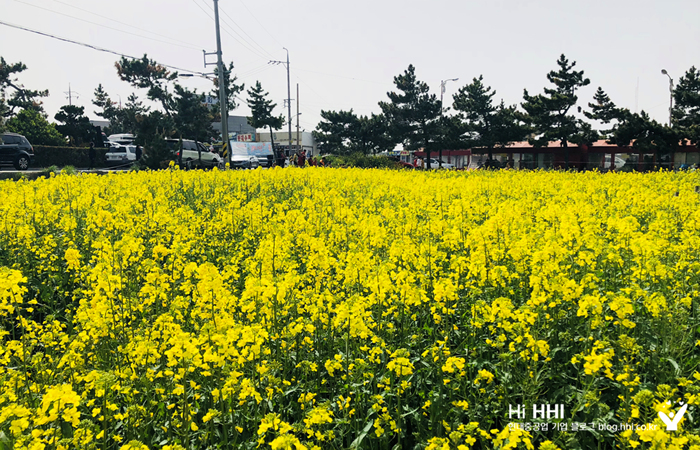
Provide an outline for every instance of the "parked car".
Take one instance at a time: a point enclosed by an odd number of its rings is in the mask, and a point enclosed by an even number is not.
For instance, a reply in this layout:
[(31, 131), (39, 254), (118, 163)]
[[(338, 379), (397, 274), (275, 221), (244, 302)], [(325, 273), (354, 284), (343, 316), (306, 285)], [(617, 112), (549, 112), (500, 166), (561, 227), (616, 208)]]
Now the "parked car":
[(0, 164), (13, 164), (17, 170), (27, 170), (31, 164), (34, 158), (34, 154), (33, 147), (25, 137), (15, 133), (7, 132), (0, 135)]
[[(620, 157), (616, 155), (615, 158), (615, 168), (616, 170), (620, 170), (626, 163), (626, 161)], [(604, 169), (610, 169), (611, 167), (611, 157), (610, 153), (605, 155), (604, 165)]]
[[(194, 168), (200, 166), (199, 156), (201, 150), (201, 168), (223, 167), (223, 158), (200, 142), (196, 142), (192, 140), (182, 140), (182, 159), (183, 165), (187, 168)], [(175, 161), (179, 160), (180, 141), (177, 139), (166, 139), (166, 146), (172, 151)]]
[[(233, 169), (254, 169), (262, 165), (265, 167), (272, 167), (263, 164), (268, 164), (269, 160), (267, 156), (263, 156), (265, 160), (264, 162), (249, 150), (249, 147), (244, 143), (239, 143), (235, 141), (231, 141), (232, 152), (231, 157), (231, 163), (230, 167)], [(217, 152), (217, 153), (221, 153), (222, 143), (218, 142), (212, 145)], [(227, 157), (222, 157), (224, 165), (229, 162)]]
[(113, 143), (109, 148), (105, 155), (106, 162), (108, 166), (128, 165), (133, 163), (137, 160), (136, 155), (136, 145), (125, 145)]
[(254, 169), (259, 167), (260, 163), (259, 159), (254, 155), (248, 152), (246, 146), (232, 146), (231, 159), (231, 168), (246, 169)]
[[(430, 161), (431, 169), (436, 169), (440, 168), (440, 160), (435, 158), (431, 158)], [(454, 170), (455, 166), (452, 164), (442, 161), (442, 169), (450, 170)], [(424, 168), (427, 168), (427, 160), (424, 160)]]

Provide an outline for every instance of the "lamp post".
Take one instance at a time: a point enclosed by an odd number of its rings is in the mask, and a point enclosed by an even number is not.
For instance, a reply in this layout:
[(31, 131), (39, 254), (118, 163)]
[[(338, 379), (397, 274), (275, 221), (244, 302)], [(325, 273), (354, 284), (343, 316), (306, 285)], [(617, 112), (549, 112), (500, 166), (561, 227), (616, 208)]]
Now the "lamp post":
[(669, 128), (671, 125), (672, 118), (673, 98), (673, 80), (668, 73), (666, 69), (661, 69), (661, 73), (667, 76), (668, 76), (669, 80), (670, 98), (669, 115)]
[[(443, 119), (442, 121), (443, 111), (443, 97), (445, 90), (445, 86), (447, 82), (452, 81), (458, 81), (458, 77), (453, 79), (441, 80), (440, 94), (440, 122), (443, 126)], [(441, 143), (439, 150), (439, 168), (442, 168), (442, 151), (444, 144), (444, 139)]]

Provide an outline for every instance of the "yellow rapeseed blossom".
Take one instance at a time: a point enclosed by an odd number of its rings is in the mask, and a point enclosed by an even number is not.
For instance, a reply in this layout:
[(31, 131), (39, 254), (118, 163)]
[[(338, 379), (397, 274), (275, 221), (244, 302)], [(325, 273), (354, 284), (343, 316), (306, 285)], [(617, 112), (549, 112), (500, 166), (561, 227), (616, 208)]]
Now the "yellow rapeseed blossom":
[[(491, 430), (515, 411), (560, 404), (569, 423), (600, 423), (607, 418), (631, 428), (617, 433), (575, 432), (579, 448), (694, 448), (700, 444), (697, 416), (700, 382), (697, 366), (700, 293), (700, 220), (698, 172), (619, 173), (532, 171), (408, 171), (318, 168), (204, 172), (171, 166), (164, 170), (41, 178), (35, 181), (1, 181), (4, 202), (0, 202), (0, 431), (13, 448), (163, 448), (388, 448), (538, 448), (554, 450), (568, 442), (574, 431), (535, 430), (535, 425)], [(677, 431), (667, 431), (658, 413), (680, 417)]]

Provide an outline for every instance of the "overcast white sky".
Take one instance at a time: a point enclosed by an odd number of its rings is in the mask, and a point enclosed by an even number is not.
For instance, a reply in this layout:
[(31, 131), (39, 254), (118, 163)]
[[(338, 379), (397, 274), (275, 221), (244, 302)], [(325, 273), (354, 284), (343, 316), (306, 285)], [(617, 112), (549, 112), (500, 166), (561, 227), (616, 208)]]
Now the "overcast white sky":
[[(267, 64), (270, 59), (285, 60), (285, 47), (290, 50), (292, 98), (296, 98), (296, 83), (300, 90), (301, 127), (310, 132), (320, 120), (320, 110), (352, 109), (361, 115), (380, 111), (378, 104), (393, 87), (393, 78), (413, 63), (419, 76), (438, 97), (441, 79), (460, 78), (447, 84), (446, 97), (481, 74), (507, 104), (521, 103), (524, 87), (533, 95), (547, 86), (546, 74), (556, 67), (556, 60), (563, 52), (592, 82), (579, 92), (579, 105), (585, 106), (600, 85), (619, 106), (646, 111), (659, 121), (668, 121), (668, 78), (660, 72), (664, 67), (676, 81), (691, 65), (700, 66), (700, 0), (474, 0), (470, 1), (360, 0), (344, 2), (329, 0), (219, 0), (224, 61), (234, 61), (238, 78), (250, 87), (259, 79), (278, 106), (276, 112), (286, 114), (287, 81), (285, 67)], [(1, 21), (135, 56), (146, 54), (157, 62), (196, 71), (204, 71), (202, 49), (213, 52), (216, 48), (212, 0), (0, 0)], [(117, 56), (0, 25), (0, 54), (9, 62), (23, 61), (29, 69), (20, 75), (20, 82), (30, 89), (49, 89), (50, 97), (43, 101), (51, 119), (67, 98), (68, 84), (79, 97), (72, 102), (85, 107), (90, 118), (96, 118), (92, 103), (94, 88), (101, 82), (114, 101), (125, 100), (132, 91), (145, 98), (145, 93), (119, 80), (114, 66)], [(211, 82), (200, 78), (183, 78), (182, 85), (208, 91)], [(244, 101), (233, 115), (249, 115)]]

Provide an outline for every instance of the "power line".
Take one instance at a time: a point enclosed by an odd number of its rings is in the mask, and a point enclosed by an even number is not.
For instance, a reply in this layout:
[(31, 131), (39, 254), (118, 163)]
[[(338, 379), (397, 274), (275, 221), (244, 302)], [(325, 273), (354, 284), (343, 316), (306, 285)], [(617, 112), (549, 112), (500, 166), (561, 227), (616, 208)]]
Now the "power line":
[[(222, 21), (224, 26), (223, 31), (225, 32), (237, 42), (244, 48), (259, 57), (263, 59), (268, 59), (264, 55), (257, 50), (248, 46), (251, 44), (244, 42), (245, 38), (239, 34), (226, 22)], [(215, 20), (196, 0), (192, 0), (210, 19)], [(235, 36), (227, 29), (225, 27), (229, 27), (232, 31), (240, 36), (243, 41), (240, 40)], [(209, 9), (213, 10), (213, 8), (207, 3), (205, 3)]]
[[(0, 25), (4, 25), (9, 27), (18, 29), (54, 39), (86, 47), (95, 50), (135, 60), (140, 60), (140, 58), (127, 55), (111, 50), (73, 40), (57, 36), (47, 33), (16, 25), (1, 21), (0, 20)], [(205, 76), (205, 73), (188, 69), (181, 68), (174, 66), (158, 63), (161, 66), (179, 71)]]
[(250, 78), (258, 75), (270, 69), (272, 67), (268, 65), (265, 65), (265, 67), (261, 67), (255, 70), (250, 70), (247, 72), (238, 74), (238, 75), (243, 81), (244, 77), (246, 79), (250, 79)]
[(192, 0), (195, 5), (197, 5), (204, 13), (206, 15), (213, 21), (214, 19), (214, 17), (209, 14), (196, 0)]
[(63, 13), (40, 6), (36, 5), (20, 0), (13, 0), (16, 2), (20, 3), (50, 12), (56, 14), (60, 15), (94, 25), (127, 34), (150, 40), (177, 46), (185, 48), (197, 49), (191, 46), (186, 46), (142, 35), (123, 30), (94, 22), (67, 14)]
[(331, 74), (315, 71), (303, 69), (297, 68), (294, 70), (318, 74), (326, 76), (341, 78), (357, 81), (377, 84), (381, 84), (386, 85), (386, 82), (381, 82), (377, 81), (367, 80), (339, 75)]
[(279, 45), (283, 47), (284, 45), (275, 38), (265, 27), (257, 18), (242, 0), (240, 0), (240, 2), (251, 15), (255, 20), (263, 29), (267, 34), (275, 40)]
[(69, 4), (60, 0), (52, 0), (55, 2), (74, 8), (92, 15), (112, 21), (135, 29), (141, 31), (165, 38), (182, 44), (187, 47), (197, 50), (200, 48), (195, 47), (184, 41), (179, 40), (174, 38), (151, 31), (146, 29), (140, 28), (131, 24), (119, 21), (110, 17), (105, 16), (74, 5)]
[(256, 45), (265, 53), (267, 54), (269, 58), (270, 58), (274, 57), (251, 37), (245, 31), (241, 26), (237, 24), (226, 11), (222, 8), (220, 8), (221, 10), (228, 19), (232, 22)]

